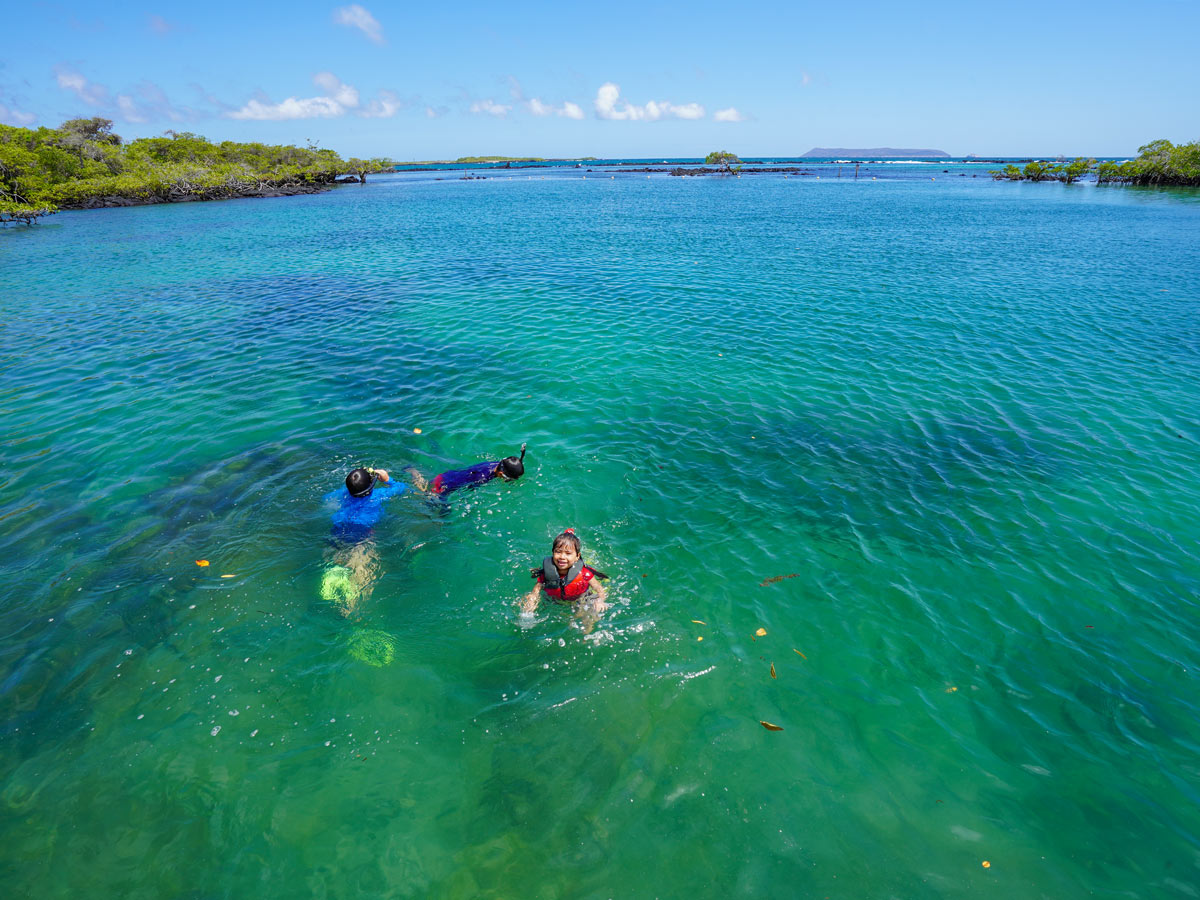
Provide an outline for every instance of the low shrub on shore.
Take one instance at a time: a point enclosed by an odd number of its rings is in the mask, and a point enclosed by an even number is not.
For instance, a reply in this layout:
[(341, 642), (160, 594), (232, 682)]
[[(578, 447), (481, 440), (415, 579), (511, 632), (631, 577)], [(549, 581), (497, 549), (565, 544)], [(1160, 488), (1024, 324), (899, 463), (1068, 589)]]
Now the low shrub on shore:
[(225, 141), (217, 145), (194, 133), (169, 131), (162, 137), (139, 139), (127, 144), (112, 131), (112, 121), (98, 118), (69, 120), (56, 129), (40, 128), (35, 130), (0, 125), (0, 222), (30, 222), (57, 209), (261, 196), (311, 192), (333, 183), (341, 172), (354, 172), (358, 177), (390, 167), (385, 160), (342, 159), (333, 150)]

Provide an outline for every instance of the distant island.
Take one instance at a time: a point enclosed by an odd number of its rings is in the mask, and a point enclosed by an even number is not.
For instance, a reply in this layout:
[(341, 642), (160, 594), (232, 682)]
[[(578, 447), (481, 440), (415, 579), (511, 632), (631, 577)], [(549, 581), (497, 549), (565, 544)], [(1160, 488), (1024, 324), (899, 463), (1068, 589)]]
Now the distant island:
[(865, 157), (886, 158), (902, 157), (923, 158), (949, 158), (951, 155), (941, 150), (929, 149), (917, 149), (891, 148), (813, 148), (799, 158), (861, 158)]
[(525, 157), (485, 156), (470, 156), (452, 159), (393, 162), (392, 168), (408, 168), (416, 166), (430, 166), (472, 164), (546, 163), (571, 162), (587, 162), (596, 161), (598, 157), (556, 158)]

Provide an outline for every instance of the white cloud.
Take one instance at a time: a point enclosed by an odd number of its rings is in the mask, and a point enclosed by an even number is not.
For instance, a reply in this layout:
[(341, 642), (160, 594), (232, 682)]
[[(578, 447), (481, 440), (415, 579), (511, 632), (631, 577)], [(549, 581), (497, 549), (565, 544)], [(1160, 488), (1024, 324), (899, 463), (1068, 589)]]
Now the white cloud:
[(141, 123), (147, 121), (141, 113), (132, 97), (128, 95), (121, 94), (116, 96), (117, 106), (123, 119), (128, 122), (137, 123)]
[(336, 118), (353, 111), (364, 117), (384, 118), (394, 115), (401, 107), (399, 97), (393, 92), (384, 90), (364, 108), (359, 109), (360, 95), (356, 87), (343, 83), (334, 73), (323, 71), (313, 76), (314, 84), (324, 92), (322, 96), (303, 98), (290, 97), (277, 104), (254, 98), (240, 109), (228, 112), (228, 118), (247, 120), (287, 120), (313, 118)]
[(557, 107), (547, 104), (536, 98), (532, 98), (528, 103), (529, 110), (533, 115), (542, 117), (555, 115), (578, 120), (584, 118), (584, 113), (578, 105), (568, 101), (563, 103), (562, 107)]
[(405, 105), (401, 100), (399, 95), (389, 90), (380, 90), (378, 98), (373, 100), (364, 108), (359, 111), (358, 115), (367, 118), (389, 118), (393, 116)]
[(23, 112), (15, 108), (0, 103), (0, 123), (22, 127), (29, 125), (36, 121), (36, 116), (32, 114)]
[(812, 78), (810, 74), (806, 71), (801, 73), (801, 85), (806, 87), (811, 84)]
[(339, 104), (346, 107), (356, 107), (359, 102), (359, 94), (356, 88), (345, 84), (330, 72), (324, 71), (316, 74), (313, 79), (314, 83), (323, 90), (325, 96), (332, 99)]
[(187, 107), (176, 108), (159, 85), (144, 79), (135, 88), (136, 99), (138, 114), (144, 116), (146, 120), (167, 119), (177, 122), (187, 119), (205, 118), (205, 114)]
[(484, 113), (499, 117), (505, 117), (512, 108), (508, 105), (498, 104), (490, 98), (484, 100), (474, 102), (470, 107), (470, 112), (478, 114)]
[(333, 99), (325, 97), (305, 98), (290, 97), (278, 104), (268, 104), (253, 99), (240, 109), (228, 114), (229, 118), (243, 120), (270, 120), (274, 121), (298, 119), (338, 117), (345, 114), (345, 109)]
[(655, 121), (665, 118), (676, 118), (688, 120), (702, 119), (706, 113), (704, 107), (696, 103), (677, 105), (667, 102), (650, 101), (641, 106), (635, 105), (621, 99), (619, 86), (612, 82), (607, 82), (600, 87), (594, 102), (595, 111), (598, 118), (609, 120), (636, 120)]
[(726, 109), (716, 111), (713, 115), (714, 120), (720, 122), (744, 122), (746, 117), (735, 108), (731, 107)]
[(206, 113), (185, 106), (176, 108), (161, 87), (145, 78), (131, 89), (113, 96), (107, 86), (88, 81), (81, 73), (65, 65), (55, 67), (56, 81), (59, 87), (72, 93), (85, 103), (110, 117), (132, 123), (142, 123), (166, 119), (175, 122), (206, 117)]
[(382, 27), (369, 11), (357, 3), (347, 6), (337, 8), (334, 12), (334, 20), (336, 24), (357, 28), (370, 40), (375, 43), (381, 45), (385, 43)]
[(57, 66), (55, 70), (57, 83), (59, 87), (72, 92), (84, 102), (92, 106), (104, 106), (111, 102), (108, 88), (103, 85), (89, 82), (82, 74), (66, 66)]
[(448, 113), (449, 109), (444, 106), (434, 107), (428, 104), (425, 108), (425, 114), (427, 118), (432, 119), (440, 118)]
[(705, 114), (705, 109), (702, 105), (695, 103), (691, 103), (680, 106), (675, 106), (665, 105), (668, 111), (664, 114), (687, 120), (696, 120), (704, 118)]

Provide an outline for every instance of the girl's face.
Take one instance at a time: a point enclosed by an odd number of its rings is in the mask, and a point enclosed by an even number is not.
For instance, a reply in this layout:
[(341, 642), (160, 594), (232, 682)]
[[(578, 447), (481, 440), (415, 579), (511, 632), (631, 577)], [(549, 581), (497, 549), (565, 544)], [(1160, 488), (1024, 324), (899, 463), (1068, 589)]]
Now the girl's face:
[(552, 553), (552, 560), (561, 575), (566, 573), (570, 568), (581, 556), (570, 543), (565, 542), (553, 548)]

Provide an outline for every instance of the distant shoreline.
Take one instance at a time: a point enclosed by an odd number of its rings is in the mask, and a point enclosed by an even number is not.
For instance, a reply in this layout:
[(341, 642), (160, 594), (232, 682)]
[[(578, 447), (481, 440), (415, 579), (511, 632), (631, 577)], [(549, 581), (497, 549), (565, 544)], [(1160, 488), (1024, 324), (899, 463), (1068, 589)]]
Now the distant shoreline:
[(833, 158), (865, 156), (890, 158), (907, 157), (925, 159), (951, 159), (951, 155), (942, 150), (930, 149), (907, 149), (886, 147), (865, 149), (857, 148), (826, 148), (816, 147), (803, 154), (799, 158)]

